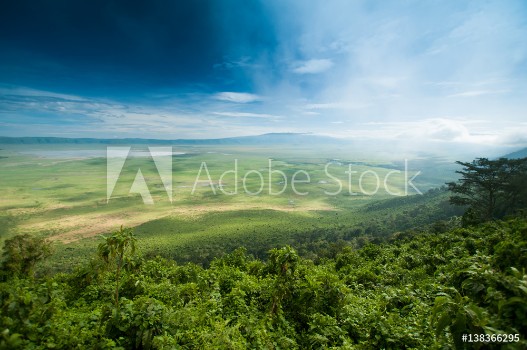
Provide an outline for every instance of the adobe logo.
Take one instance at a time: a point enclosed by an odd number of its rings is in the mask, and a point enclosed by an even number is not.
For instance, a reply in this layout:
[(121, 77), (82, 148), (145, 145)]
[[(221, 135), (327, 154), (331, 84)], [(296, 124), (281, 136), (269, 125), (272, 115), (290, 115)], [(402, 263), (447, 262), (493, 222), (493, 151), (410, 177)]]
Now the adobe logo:
[[(169, 199), (171, 203), (173, 199), (172, 188), (172, 147), (148, 147), (148, 152), (142, 156), (150, 156), (154, 161), (157, 170)], [(130, 154), (131, 147), (107, 147), (107, 203), (109, 202), (125, 163)], [(140, 168), (138, 168), (135, 178), (128, 193), (135, 193), (140, 194), (145, 204), (153, 205), (154, 202), (149, 190), (142, 172)]]

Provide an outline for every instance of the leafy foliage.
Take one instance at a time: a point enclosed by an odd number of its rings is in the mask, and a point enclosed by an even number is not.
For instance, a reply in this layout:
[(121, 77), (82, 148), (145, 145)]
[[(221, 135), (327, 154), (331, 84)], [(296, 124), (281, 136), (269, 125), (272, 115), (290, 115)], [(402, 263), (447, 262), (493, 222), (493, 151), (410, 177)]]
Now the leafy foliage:
[(119, 231), (114, 232), (110, 237), (104, 237), (104, 242), (99, 245), (98, 250), (99, 255), (107, 265), (115, 268), (115, 294), (114, 302), (117, 307), (119, 304), (119, 290), (121, 279), (121, 271), (124, 265), (130, 263), (132, 258), (135, 253), (137, 240), (133, 233), (132, 229), (121, 226)]
[(35, 264), (39, 261), (48, 257), (51, 253), (51, 248), (50, 243), (39, 237), (33, 237), (27, 233), (23, 235), (18, 235), (5, 241), (3, 255), (2, 272), (7, 275), (26, 276), (32, 277), (33, 276)]
[(501, 343), (462, 343), (461, 334), (520, 334), (520, 342), (506, 344), (507, 349), (521, 349), (527, 347), (527, 297), (526, 250), (520, 248), (507, 255), (508, 247), (527, 245), (527, 221), (517, 218), (506, 221), (486, 223), (468, 228), (398, 232), (376, 243), (361, 243), (361, 237), (357, 237), (337, 248), (333, 257), (320, 258), (315, 261), (300, 257), (291, 246), (270, 250), (266, 261), (256, 259), (241, 248), (214, 260), (207, 269), (191, 263), (179, 265), (172, 260), (160, 257), (148, 258), (136, 256), (134, 232), (124, 228), (105, 238), (95, 260), (74, 272), (43, 276), (37, 279), (12, 276), (0, 285), (1, 328), (0, 349), (88, 348), (109, 349), (244, 349), (248, 348), (279, 349), (317, 349), (340, 348), (356, 349), (453, 348), (503, 348)]
[(517, 159), (501, 158), (497, 160), (490, 160), (486, 158), (478, 158), (469, 163), (457, 161), (464, 169), (456, 172), (462, 176), (458, 182), (449, 182), (449, 188), (454, 194), (450, 199), (452, 204), (467, 206), (468, 209), (464, 216), (465, 222), (469, 224), (502, 218), (519, 210), (527, 208), (527, 190), (525, 186), (527, 179), (527, 158)]

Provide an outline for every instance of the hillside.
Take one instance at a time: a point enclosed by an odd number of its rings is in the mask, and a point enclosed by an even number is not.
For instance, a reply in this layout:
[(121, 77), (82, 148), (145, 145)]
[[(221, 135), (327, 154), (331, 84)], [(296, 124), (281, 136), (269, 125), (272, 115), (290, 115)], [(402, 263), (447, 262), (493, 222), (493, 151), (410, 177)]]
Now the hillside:
[[(524, 160), (492, 160), (478, 158), (471, 163), (457, 162), (463, 167), (457, 182), (418, 195), (397, 196), (381, 199), (347, 193), (327, 198), (327, 206), (304, 211), (294, 210), (301, 198), (281, 210), (240, 206), (236, 210), (203, 212), (193, 216), (170, 215), (148, 220), (134, 228), (125, 227), (104, 236), (95, 234), (73, 243), (59, 243), (53, 234), (15, 232), (5, 239), (0, 277), (0, 349), (92, 348), (97, 349), (396, 349), (503, 349), (525, 349), (527, 333), (527, 221), (525, 217), (524, 185), (527, 168)], [(58, 208), (54, 214), (59, 219), (83, 212), (84, 208)], [(228, 200), (205, 193), (202, 197), (216, 207), (225, 206)], [(488, 202), (489, 183), (503, 195)], [(84, 160), (86, 167), (101, 164), (101, 159)], [(93, 231), (96, 220), (85, 216), (84, 220)], [(194, 202), (188, 201), (184, 208), (201, 208)], [(78, 163), (64, 163), (79, 173)], [(30, 218), (28, 210), (19, 219), (22, 223)], [(133, 216), (119, 218), (119, 222), (131, 222)], [(393, 168), (369, 167), (386, 172)], [(265, 197), (246, 197), (260, 202)], [(298, 165), (292, 162), (289, 173)], [(7, 215), (4, 222), (12, 226)]]
[[(332, 211), (323, 210), (312, 213), (287, 212), (274, 210), (240, 210), (228, 212), (212, 212), (204, 214), (198, 218), (186, 218), (179, 216), (170, 216), (152, 220), (138, 226), (134, 230), (145, 254), (150, 257), (158, 255), (182, 263), (192, 262), (207, 267), (214, 258), (243, 246), (253, 256), (263, 259), (267, 258), (267, 251), (273, 248), (290, 245), (296, 249), (300, 255), (315, 260), (327, 257), (334, 257), (336, 247), (341, 246), (347, 241), (360, 236), (364, 240), (378, 240), (394, 232), (408, 230), (422, 231), (430, 227), (448, 227), (448, 223), (451, 218), (462, 214), (462, 210), (448, 204), (448, 194), (444, 189), (430, 190), (423, 195), (400, 197), (383, 200), (376, 200), (371, 203), (346, 207), (342, 210)], [(96, 249), (99, 242), (98, 236), (84, 241), (80, 244), (57, 245), (54, 255), (45, 262), (45, 269), (56, 271), (71, 271), (71, 267), (91, 256)]]
[(525, 148), (508, 154), (502, 157), (510, 159), (515, 159), (526, 158), (527, 156), (527, 148)]
[[(291, 247), (271, 250), (267, 261), (254, 259), (241, 249), (216, 260), (206, 269), (193, 264), (179, 265), (173, 261), (161, 258), (145, 259), (130, 250), (124, 250), (124, 269), (120, 272), (108, 257), (114, 238), (129, 244), (132, 237), (126, 229), (102, 241), (100, 255), (74, 273), (43, 276), (36, 280), (12, 278), (0, 284), (0, 306), (2, 310), (0, 348), (18, 349), (71, 348), (176, 349), (180, 348), (223, 349), (274, 348), (299, 349), (342, 348), (354, 349), (405, 348), (478, 348), (479, 343), (462, 343), (462, 334), (486, 334), (495, 340), (486, 344), (487, 349), (524, 349), (527, 345), (527, 277), (522, 270), (527, 265), (527, 220), (515, 219), (510, 221), (489, 223), (470, 228), (457, 228), (444, 232), (401, 232), (390, 236), (381, 244), (371, 244), (357, 238), (339, 250), (336, 257), (315, 262), (299, 257)], [(117, 304), (114, 294), (120, 295)]]

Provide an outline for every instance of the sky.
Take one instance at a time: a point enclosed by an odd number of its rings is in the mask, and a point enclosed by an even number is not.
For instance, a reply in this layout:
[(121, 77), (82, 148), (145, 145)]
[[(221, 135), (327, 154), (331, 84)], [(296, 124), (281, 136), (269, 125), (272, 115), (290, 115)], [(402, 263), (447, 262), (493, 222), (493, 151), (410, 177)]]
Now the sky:
[(527, 2), (522, 0), (472, 1), (431, 1), (269, 0), (263, 1), (207, 0), (185, 1), (153, 0), (113, 0), (69, 1), (20, 0), (0, 2), (0, 135), (115, 138), (134, 137), (167, 139), (228, 137), (278, 132), (311, 133), (358, 140), (433, 142), (437, 144), (523, 147), (527, 145)]

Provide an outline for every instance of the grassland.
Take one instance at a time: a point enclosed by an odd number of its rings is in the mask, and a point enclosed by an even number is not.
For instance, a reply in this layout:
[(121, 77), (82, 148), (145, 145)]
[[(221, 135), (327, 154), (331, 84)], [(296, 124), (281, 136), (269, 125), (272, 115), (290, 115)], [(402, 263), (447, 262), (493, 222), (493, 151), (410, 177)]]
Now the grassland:
[[(314, 145), (310, 146), (202, 146), (198, 145), (173, 147), (176, 154), (172, 156), (173, 198), (171, 203), (152, 157), (132, 156), (127, 159), (110, 199), (107, 200), (107, 172), (106, 147), (102, 145), (60, 145), (0, 145), (0, 237), (2, 241), (15, 234), (26, 233), (45, 236), (56, 242), (56, 253), (50, 264), (54, 266), (70, 266), (93, 250), (98, 241), (97, 235), (115, 230), (121, 225), (134, 226), (146, 253), (168, 255), (183, 260), (191, 260), (198, 254), (203, 260), (221, 250), (227, 251), (241, 245), (272, 247), (296, 239), (306, 232), (313, 232), (321, 229), (356, 226), (378, 218), (379, 214), (368, 214), (367, 207), (376, 201), (394, 197), (388, 192), (415, 194), (405, 183), (404, 171), (404, 159), (398, 162), (368, 161), (347, 149)], [(447, 164), (436, 161), (410, 160), (408, 178), (421, 171), (413, 183), (422, 191), (439, 186), (453, 174)], [(142, 172), (154, 201), (154, 205), (146, 205), (138, 194), (128, 193), (139, 168)], [(131, 148), (139, 152), (146, 150), (143, 144)], [(379, 190), (372, 195), (377, 186), (375, 174), (379, 177)], [(383, 180), (389, 174), (387, 192)], [(293, 189), (292, 182), (295, 172), (297, 182)], [(237, 178), (232, 172), (237, 169)], [(228, 195), (236, 190), (238, 194)]]

